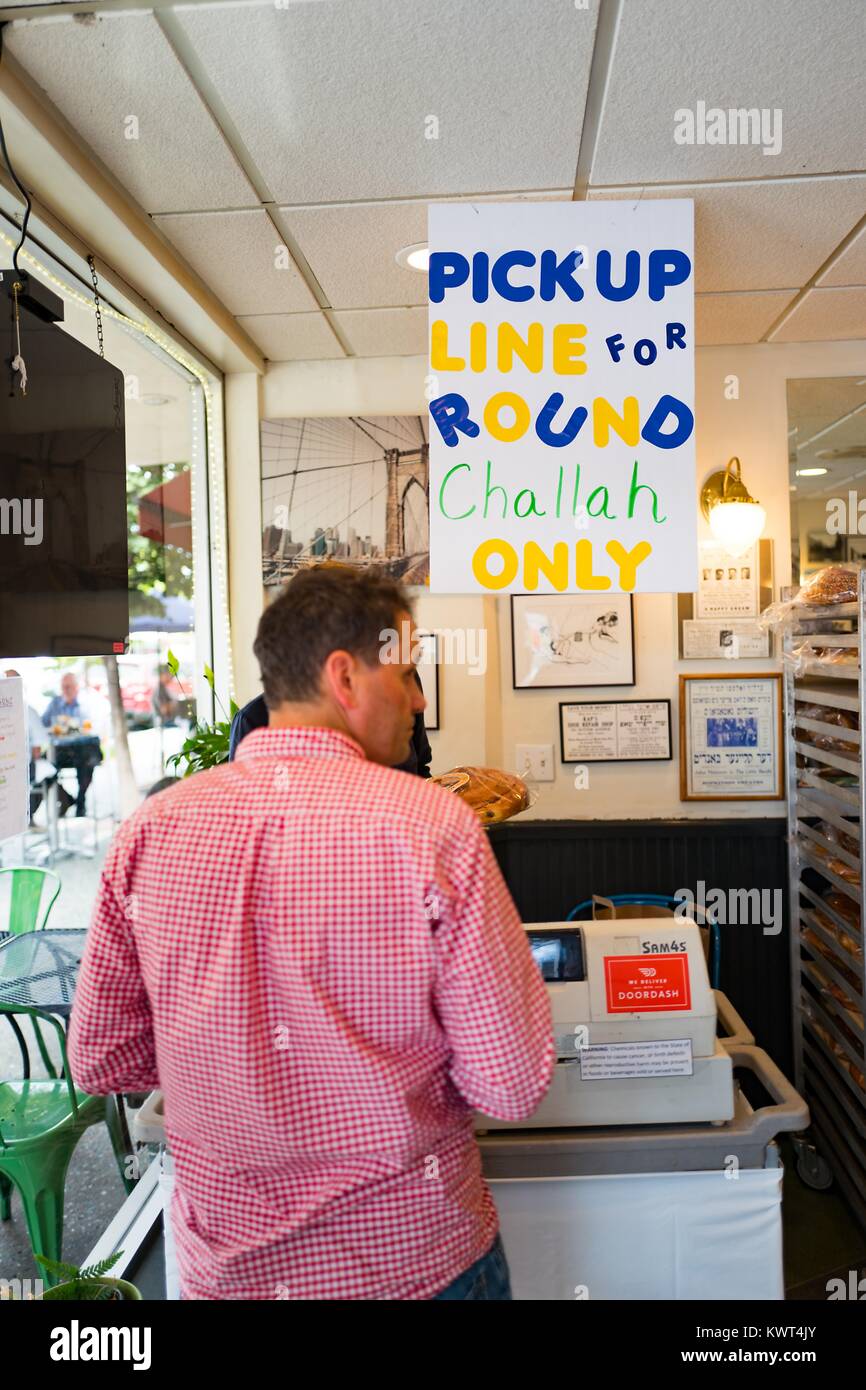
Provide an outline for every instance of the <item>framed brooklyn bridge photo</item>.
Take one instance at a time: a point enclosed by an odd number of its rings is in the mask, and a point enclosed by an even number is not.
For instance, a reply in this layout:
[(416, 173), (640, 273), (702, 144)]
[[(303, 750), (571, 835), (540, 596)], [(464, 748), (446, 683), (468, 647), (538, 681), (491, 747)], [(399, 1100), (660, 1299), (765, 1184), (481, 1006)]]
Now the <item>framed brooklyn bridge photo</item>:
[(262, 547), (263, 582), (268, 590), (283, 586), (296, 571), (327, 559), (377, 568), (411, 586), (426, 584), (429, 574), (428, 434), (425, 416), (351, 417), (263, 420), (261, 425)]

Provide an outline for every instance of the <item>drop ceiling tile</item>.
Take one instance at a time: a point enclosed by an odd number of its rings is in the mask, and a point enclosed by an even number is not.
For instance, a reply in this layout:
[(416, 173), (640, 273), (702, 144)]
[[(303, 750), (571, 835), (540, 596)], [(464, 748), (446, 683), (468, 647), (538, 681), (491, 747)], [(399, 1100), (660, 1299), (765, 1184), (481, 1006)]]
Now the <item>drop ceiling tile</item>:
[(427, 307), (410, 307), (406, 308), (353, 310), (336, 313), (335, 318), (341, 331), (357, 356), (399, 356), (425, 354), (427, 350)]
[[(275, 219), (297, 243), (331, 306), (337, 309), (400, 307), (427, 304), (427, 276), (396, 264), (395, 254), (404, 247), (427, 240), (427, 201), (408, 201), (307, 208), (286, 207), (275, 210)], [(571, 198), (571, 188), (540, 193), (536, 191), (506, 199), (499, 195), (489, 195), (472, 201), (563, 201)]]
[(645, 188), (590, 190), (590, 199), (622, 199), (693, 198), (695, 203), (696, 289), (701, 293), (741, 290), (764, 290), (804, 285), (861, 218), (866, 200), (866, 174), (843, 178), (791, 180)]
[(211, 116), (151, 14), (137, 13), (16, 21), (5, 30), (4, 43), (27, 72), (130, 194), (149, 212), (258, 206), (258, 198)]
[(866, 338), (866, 288), (852, 288), (812, 289), (772, 338), (773, 342), (852, 340)]
[(860, 286), (866, 285), (866, 226), (864, 226), (839, 258), (816, 283), (821, 287), (849, 285)]
[[(623, 4), (591, 177), (593, 184), (647, 183), (863, 170), (866, 147), (866, 103), (863, 89), (866, 7), (861, 0), (838, 0), (817, 10), (811, 0), (728, 0), (723, 4), (707, 4), (705, 0), (666, 0), (662, 3)], [(709, 108), (781, 110), (781, 150), (767, 155), (758, 144), (677, 144), (674, 138), (675, 112), (696, 108), (699, 101)]]
[(340, 358), (346, 355), (324, 315), (320, 311), (316, 313), (272, 314), (239, 316), (237, 321), (259, 347), (267, 359), (273, 362)]
[(746, 293), (697, 294), (695, 300), (695, 344), (701, 346), (756, 343), (760, 341), (766, 331), (797, 293), (796, 289)]
[(427, 205), (423, 201), (307, 209), (277, 209), (276, 219), (296, 241), (331, 305), (336, 308), (420, 305), (427, 303), (427, 280), (425, 275), (399, 266), (395, 260), (396, 252), (404, 247), (427, 239)]
[(233, 315), (251, 315), (318, 310), (318, 306), (268, 215), (263, 210), (158, 216), (153, 220)]
[[(494, 5), (460, 0), (334, 0), (328, 3), (253, 6), (205, 6), (177, 10), (177, 16), (277, 203), (288, 204), (563, 187), (573, 185), (597, 15), (597, 0), (583, 10), (566, 0), (498, 0)], [(238, 56), (241, 52), (254, 81), (238, 81)], [(436, 120), (439, 138), (427, 138)]]

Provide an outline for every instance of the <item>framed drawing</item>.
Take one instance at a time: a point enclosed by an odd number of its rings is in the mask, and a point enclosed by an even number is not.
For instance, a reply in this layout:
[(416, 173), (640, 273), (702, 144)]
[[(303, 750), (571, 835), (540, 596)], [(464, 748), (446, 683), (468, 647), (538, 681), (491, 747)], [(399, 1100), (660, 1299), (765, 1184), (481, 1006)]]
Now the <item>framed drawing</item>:
[(630, 594), (540, 594), (511, 596), (513, 689), (633, 686), (635, 682), (633, 617), (633, 600)]
[(436, 730), (440, 729), (439, 646), (438, 633), (422, 633), (416, 633), (416, 639), (422, 648), (422, 654), (418, 663), (418, 672), (427, 702), (424, 714), (424, 725), (427, 730)]
[(681, 675), (679, 679), (680, 711), (680, 797), (687, 801), (715, 801), (778, 800), (784, 798), (784, 777), (781, 673), (749, 675)]
[(657, 700), (629, 700), (597, 703), (591, 702), (559, 703), (562, 763), (618, 762), (672, 760), (671, 719), (671, 700)]

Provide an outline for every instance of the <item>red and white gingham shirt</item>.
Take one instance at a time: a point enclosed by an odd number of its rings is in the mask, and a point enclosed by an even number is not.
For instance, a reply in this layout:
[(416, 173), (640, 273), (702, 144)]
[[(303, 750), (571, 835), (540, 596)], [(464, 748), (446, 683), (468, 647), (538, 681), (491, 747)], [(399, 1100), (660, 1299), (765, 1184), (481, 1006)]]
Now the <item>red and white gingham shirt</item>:
[(353, 740), (333, 730), (299, 727), (255, 730), (241, 743), (235, 763), (202, 773), (148, 801), (120, 828), (107, 858), (79, 979), (70, 1032), (70, 1064), (77, 1083), (94, 1094), (162, 1088), (168, 1140), (177, 1171), (173, 1218), (184, 1295), (204, 1299), (424, 1299), (435, 1295), (488, 1250), (498, 1225), (473, 1136), (472, 1109), (512, 1121), (530, 1116), (549, 1085), (555, 1058), (547, 997), (514, 906), (478, 820), (457, 797), (421, 779), (371, 763)]

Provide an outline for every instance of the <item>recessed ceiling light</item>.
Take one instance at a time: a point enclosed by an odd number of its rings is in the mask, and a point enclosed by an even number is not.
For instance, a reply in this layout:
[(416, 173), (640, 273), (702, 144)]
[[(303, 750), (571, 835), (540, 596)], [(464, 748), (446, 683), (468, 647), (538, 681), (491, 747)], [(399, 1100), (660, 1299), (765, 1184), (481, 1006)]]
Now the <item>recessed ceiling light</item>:
[(796, 470), (795, 476), (811, 477), (824, 475), (829, 471), (823, 467), (813, 467)]
[(403, 248), (396, 253), (396, 260), (399, 266), (427, 274), (429, 266), (429, 247), (427, 243), (416, 243)]
[(145, 394), (138, 398), (141, 404), (149, 406), (162, 406), (174, 402), (177, 398), (169, 395), (151, 394)]

